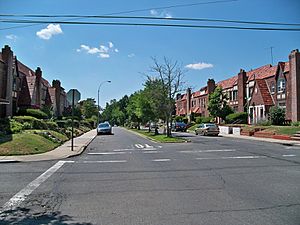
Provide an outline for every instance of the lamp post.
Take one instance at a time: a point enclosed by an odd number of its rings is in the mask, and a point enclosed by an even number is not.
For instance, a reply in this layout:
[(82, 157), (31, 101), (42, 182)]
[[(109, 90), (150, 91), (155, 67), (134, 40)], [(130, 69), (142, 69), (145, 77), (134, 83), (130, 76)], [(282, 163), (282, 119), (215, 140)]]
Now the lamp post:
[(97, 126), (98, 126), (100, 118), (99, 119), (100, 115), (100, 108), (99, 95), (101, 86), (105, 83), (111, 83), (111, 81), (110, 80), (106, 80), (106, 81), (101, 82), (98, 88), (98, 111), (97, 122)]

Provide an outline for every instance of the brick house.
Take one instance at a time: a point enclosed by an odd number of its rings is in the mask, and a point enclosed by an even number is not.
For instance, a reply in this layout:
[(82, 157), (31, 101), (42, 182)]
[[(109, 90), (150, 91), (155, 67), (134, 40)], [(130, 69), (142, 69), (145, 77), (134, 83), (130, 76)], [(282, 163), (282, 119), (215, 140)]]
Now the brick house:
[(190, 116), (193, 112), (197, 116), (208, 116), (209, 114), (207, 109), (208, 95), (213, 91), (216, 86), (221, 86), (223, 91), (229, 97), (228, 104), (232, 107), (235, 112), (248, 112), (249, 116), (249, 123), (256, 123), (267, 118), (271, 106), (278, 106), (284, 108), (286, 111), (286, 120), (293, 121), (300, 121), (300, 54), (298, 49), (292, 51), (289, 56), (289, 61), (285, 62), (279, 62), (277, 65), (273, 66), (269, 64), (247, 72), (241, 69), (237, 75), (214, 84), (213, 80), (209, 79), (206, 86), (195, 92), (191, 93), (190, 89), (188, 89), (186, 94), (181, 95), (177, 95), (176, 104), (176, 115)]
[(42, 71), (39, 67), (34, 71), (19, 61), (17, 59), (8, 45), (5, 45), (0, 54), (0, 118), (10, 117), (16, 114), (19, 109), (28, 108), (35, 108), (39, 109), (45, 106), (53, 107), (55, 116), (61, 116), (65, 106), (67, 105), (66, 94), (61, 86), (60, 81), (57, 80), (53, 81), (53, 86), (51, 86), (47, 80), (42, 77)]

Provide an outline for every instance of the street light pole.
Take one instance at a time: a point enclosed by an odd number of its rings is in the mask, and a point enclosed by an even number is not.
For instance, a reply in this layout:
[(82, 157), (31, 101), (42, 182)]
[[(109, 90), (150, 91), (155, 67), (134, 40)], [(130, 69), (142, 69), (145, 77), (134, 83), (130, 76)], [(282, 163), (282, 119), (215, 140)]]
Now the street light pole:
[(100, 118), (100, 103), (99, 99), (100, 87), (105, 83), (111, 83), (111, 81), (110, 80), (106, 80), (106, 81), (101, 82), (98, 88), (98, 93), (97, 91), (98, 97), (97, 101), (98, 99), (98, 110), (97, 123), (97, 127), (98, 125), (100, 120), (99, 116)]

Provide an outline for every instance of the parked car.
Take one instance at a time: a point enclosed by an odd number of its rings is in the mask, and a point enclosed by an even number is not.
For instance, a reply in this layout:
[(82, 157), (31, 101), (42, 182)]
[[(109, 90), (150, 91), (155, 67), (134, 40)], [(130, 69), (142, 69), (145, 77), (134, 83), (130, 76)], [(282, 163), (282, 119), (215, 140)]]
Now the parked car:
[(97, 128), (97, 135), (104, 134), (112, 134), (112, 129), (111, 125), (107, 122), (103, 122), (105, 123), (100, 123)]
[(171, 127), (172, 131), (181, 131), (186, 132), (187, 130), (187, 124), (186, 124), (183, 122), (176, 122), (172, 124), (172, 129)]
[(200, 124), (195, 130), (195, 134), (198, 135), (198, 134), (201, 135), (209, 135), (218, 136), (219, 132), (219, 129), (217, 125), (212, 123), (202, 123), (204, 124)]

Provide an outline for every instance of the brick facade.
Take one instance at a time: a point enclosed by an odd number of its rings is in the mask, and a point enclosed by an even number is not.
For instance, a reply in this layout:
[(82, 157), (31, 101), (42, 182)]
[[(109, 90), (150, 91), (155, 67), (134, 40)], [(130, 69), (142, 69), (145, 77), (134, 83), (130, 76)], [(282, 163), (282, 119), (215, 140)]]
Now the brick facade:
[[(39, 67), (34, 71), (19, 61), (17, 59), (10, 47), (6, 45), (0, 53), (0, 118), (10, 117), (16, 114), (19, 109), (28, 108), (37, 108), (39, 109), (46, 106), (55, 108), (55, 116), (61, 116), (64, 108), (67, 104), (66, 94), (61, 86), (59, 81), (54, 81), (55, 87), (51, 87), (48, 81), (42, 77), (42, 69)], [(55, 90), (53, 96), (51, 96), (51, 89)], [(50, 99), (54, 98), (54, 102)], [(59, 88), (57, 85), (59, 82)]]
[(249, 115), (249, 123), (255, 123), (267, 119), (270, 107), (278, 106), (286, 109), (286, 120), (293, 121), (300, 121), (300, 54), (298, 49), (292, 51), (289, 56), (289, 61), (285, 62), (279, 62), (276, 66), (266, 65), (247, 72), (241, 69), (237, 75), (212, 85), (212, 79), (209, 79), (206, 87), (201, 88), (199, 91), (193, 92), (189, 95), (186, 94), (177, 96), (176, 103), (176, 115), (187, 116), (194, 112), (196, 116), (209, 116), (209, 113), (207, 109), (208, 96), (216, 86), (220, 86), (229, 99), (228, 104), (237, 112), (242, 112), (247, 111)]

